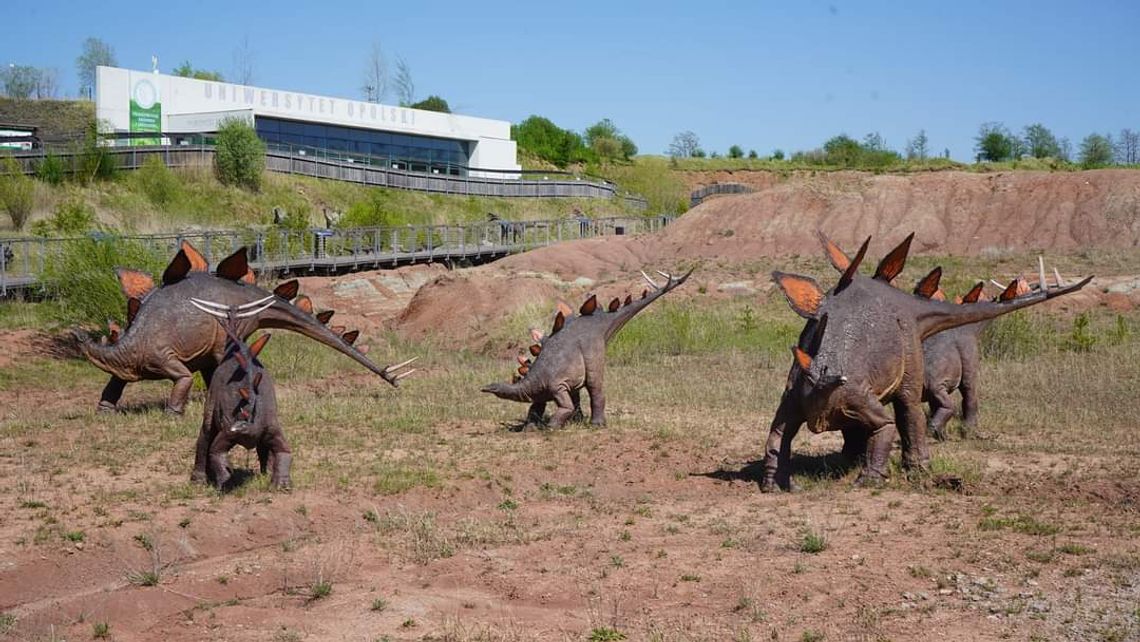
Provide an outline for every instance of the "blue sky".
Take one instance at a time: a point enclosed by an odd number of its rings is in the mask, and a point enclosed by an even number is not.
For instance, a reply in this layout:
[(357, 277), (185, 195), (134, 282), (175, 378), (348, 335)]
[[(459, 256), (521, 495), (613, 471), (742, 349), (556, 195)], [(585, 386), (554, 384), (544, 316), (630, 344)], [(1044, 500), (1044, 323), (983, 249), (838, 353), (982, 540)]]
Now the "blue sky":
[(358, 98), (371, 43), (379, 41), (390, 60), (401, 55), (411, 67), (419, 98), (439, 93), (461, 113), (515, 121), (537, 113), (576, 131), (608, 116), (647, 153), (663, 153), (677, 131), (693, 130), (707, 150), (725, 152), (732, 143), (762, 153), (813, 148), (840, 131), (858, 137), (876, 130), (897, 150), (920, 129), (926, 129), (933, 151), (948, 148), (955, 159), (972, 159), (973, 138), (981, 122), (1001, 121), (1014, 130), (1039, 121), (1077, 145), (1087, 133), (1140, 129), (1140, 2), (976, 1), (935, 2), (813, 0), (778, 2), (515, 2), (313, 2), (282, 0), (264, 5), (240, 2), (52, 2), (44, 0), (6, 6), (0, 62), (58, 68), (64, 94), (76, 94), (75, 60), (84, 37), (99, 36), (114, 47), (120, 66), (148, 70), (152, 53), (165, 73), (182, 61), (232, 76), (234, 51), (246, 37), (254, 54), (255, 85)]

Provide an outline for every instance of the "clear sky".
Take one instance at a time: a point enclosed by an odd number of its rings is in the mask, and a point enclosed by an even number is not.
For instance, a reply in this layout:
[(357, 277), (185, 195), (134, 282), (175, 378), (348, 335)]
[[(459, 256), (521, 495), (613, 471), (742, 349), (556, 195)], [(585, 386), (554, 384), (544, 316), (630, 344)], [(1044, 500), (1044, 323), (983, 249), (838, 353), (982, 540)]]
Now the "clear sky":
[(0, 62), (58, 68), (64, 95), (76, 94), (75, 58), (85, 37), (98, 36), (113, 45), (120, 66), (147, 70), (155, 54), (164, 73), (183, 61), (232, 77), (234, 51), (246, 37), (254, 54), (254, 85), (342, 97), (361, 97), (365, 63), (373, 42), (379, 42), (390, 60), (402, 55), (412, 70), (418, 98), (439, 93), (459, 112), (517, 122), (534, 113), (577, 131), (608, 116), (647, 153), (663, 153), (677, 131), (694, 130), (706, 150), (724, 152), (733, 144), (767, 153), (815, 148), (832, 135), (878, 132), (898, 150), (920, 129), (926, 130), (933, 152), (948, 148), (955, 159), (972, 160), (973, 137), (982, 121), (1001, 121), (1015, 131), (1039, 121), (1077, 145), (1087, 133), (1140, 129), (1140, 0), (1065, 2), (1056, 0), (852, 1), (839, 0), (764, 2), (578, 0), (574, 2), (321, 1), (280, 0), (270, 3), (201, 1), (63, 2), (6, 2), (0, 40)]

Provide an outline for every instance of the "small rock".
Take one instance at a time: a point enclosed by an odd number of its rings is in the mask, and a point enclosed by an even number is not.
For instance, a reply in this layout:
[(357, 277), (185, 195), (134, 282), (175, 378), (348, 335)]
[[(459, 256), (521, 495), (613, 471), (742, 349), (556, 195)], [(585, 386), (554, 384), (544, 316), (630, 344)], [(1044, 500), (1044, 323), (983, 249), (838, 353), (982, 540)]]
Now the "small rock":
[(907, 592), (905, 592), (901, 594), (903, 598), (908, 601), (913, 601), (917, 598), (916, 597), (913, 593)]
[(945, 588), (939, 590), (939, 595), (948, 596), (946, 595), (950, 595), (954, 592), (953, 591), (952, 589)]
[(918, 595), (920, 600), (929, 600), (930, 598), (929, 594), (925, 592), (920, 592)]
[(1033, 602), (1028, 605), (1028, 611), (1035, 613), (1044, 613), (1049, 612), (1051, 608), (1049, 604), (1046, 602), (1037, 601), (1039, 602)]
[(722, 283), (717, 287), (718, 291), (739, 296), (748, 296), (756, 294), (756, 290), (751, 282), (747, 281), (739, 281), (735, 282)]
[(1033, 593), (1024, 591), (1018, 593), (1018, 597), (1022, 599), (1027, 599), (1033, 597)]

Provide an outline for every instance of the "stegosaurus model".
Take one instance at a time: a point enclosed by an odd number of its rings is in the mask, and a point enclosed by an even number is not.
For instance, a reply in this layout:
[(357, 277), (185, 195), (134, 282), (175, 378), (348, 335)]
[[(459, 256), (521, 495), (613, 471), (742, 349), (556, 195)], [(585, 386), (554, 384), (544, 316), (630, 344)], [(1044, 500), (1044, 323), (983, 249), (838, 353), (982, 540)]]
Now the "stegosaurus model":
[(345, 332), (343, 328), (326, 326), (332, 315), (332, 310), (314, 314), (311, 300), (298, 294), (298, 281), (283, 282), (271, 293), (254, 285), (244, 246), (218, 264), (215, 275), (208, 272), (206, 259), (185, 241), (163, 274), (159, 288), (148, 274), (133, 270), (116, 269), (128, 306), (126, 329), (111, 328), (112, 344), (93, 343), (84, 333), (76, 331), (82, 353), (96, 366), (112, 375), (101, 396), (100, 410), (114, 410), (128, 381), (169, 379), (175, 382), (166, 406), (167, 412), (182, 413), (191, 387), (193, 372), (201, 371), (207, 386), (226, 351), (227, 336), (214, 318), (195, 307), (189, 299), (197, 298), (239, 308), (237, 336), (244, 341), (257, 329), (278, 328), (300, 333), (345, 354), (394, 386), (413, 371), (399, 372), (414, 359), (392, 366), (378, 367), (353, 345), (359, 332)]
[(271, 335), (265, 332), (249, 346), (235, 334), (240, 325), (239, 310), (209, 301), (191, 298), (191, 303), (201, 311), (216, 317), (229, 340), (226, 355), (217, 368), (206, 392), (203, 421), (197, 443), (194, 468), (191, 479), (196, 482), (212, 481), (219, 490), (223, 490), (231, 477), (226, 455), (236, 444), (256, 450), (262, 475), (269, 471), (274, 488), (289, 489), (292, 454), (278, 420), (277, 404), (273, 379), (257, 358)]
[(537, 342), (529, 348), (534, 361), (521, 357), (517, 375), (511, 383), (493, 383), (481, 389), (503, 399), (531, 403), (526, 423), (537, 423), (541, 421), (548, 403), (553, 401), (557, 407), (549, 421), (550, 427), (562, 427), (580, 407), (580, 391), (584, 387), (590, 395), (591, 424), (597, 426), (605, 425), (605, 400), (604, 385), (606, 344), (627, 322), (657, 299), (684, 283), (692, 275), (692, 270), (679, 278), (659, 272), (666, 280), (665, 285), (659, 285), (642, 272), (653, 291), (645, 290), (638, 301), (629, 296), (622, 300), (615, 297), (604, 310), (599, 304), (596, 295), (590, 296), (581, 306), (576, 316), (564, 308), (557, 312), (551, 332), (544, 338), (536, 332), (533, 336)]

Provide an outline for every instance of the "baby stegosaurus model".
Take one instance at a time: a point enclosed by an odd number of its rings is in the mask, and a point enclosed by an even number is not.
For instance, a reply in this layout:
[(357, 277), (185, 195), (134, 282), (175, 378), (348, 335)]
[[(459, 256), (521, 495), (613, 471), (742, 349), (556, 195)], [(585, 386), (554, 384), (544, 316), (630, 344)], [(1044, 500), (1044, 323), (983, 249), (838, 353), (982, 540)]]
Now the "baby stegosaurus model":
[(204, 404), (204, 416), (197, 444), (192, 481), (200, 483), (210, 481), (222, 491), (231, 477), (226, 455), (236, 444), (256, 450), (262, 475), (269, 471), (274, 488), (289, 489), (292, 454), (278, 420), (274, 385), (272, 378), (257, 358), (271, 336), (264, 333), (249, 346), (237, 335), (241, 328), (240, 309), (192, 297), (190, 302), (198, 309), (217, 318), (228, 340), (225, 355), (216, 369), (208, 387)]
[(530, 348), (535, 361), (523, 360), (518, 370), (518, 376), (510, 383), (493, 383), (481, 389), (503, 399), (531, 403), (527, 418), (528, 425), (541, 422), (548, 402), (554, 402), (557, 406), (548, 423), (552, 428), (562, 427), (580, 407), (580, 391), (584, 387), (590, 395), (591, 424), (597, 426), (605, 425), (605, 406), (604, 381), (606, 344), (625, 324), (654, 301), (685, 282), (691, 274), (692, 270), (679, 278), (659, 272), (667, 280), (661, 287), (643, 273), (653, 291), (643, 291), (641, 299), (635, 301), (628, 295), (624, 301), (614, 298), (604, 310), (598, 303), (596, 295), (590, 296), (580, 308), (576, 317), (561, 308), (557, 314), (550, 334)]

